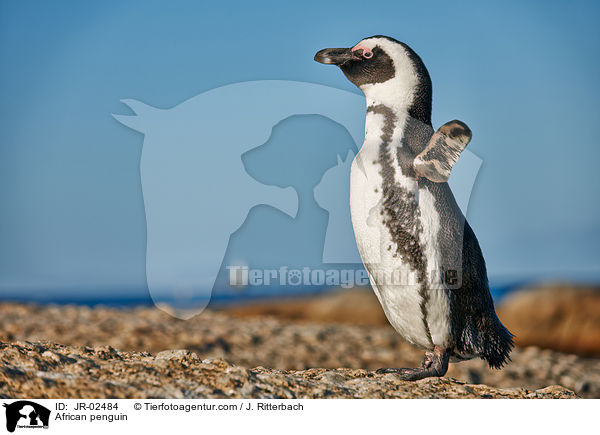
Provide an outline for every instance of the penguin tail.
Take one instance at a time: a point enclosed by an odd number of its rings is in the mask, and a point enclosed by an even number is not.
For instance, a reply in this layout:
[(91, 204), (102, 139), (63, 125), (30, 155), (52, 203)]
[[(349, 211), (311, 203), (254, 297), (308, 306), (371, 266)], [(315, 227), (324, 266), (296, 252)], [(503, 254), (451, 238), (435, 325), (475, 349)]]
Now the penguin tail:
[(483, 328), (483, 348), (481, 351), (481, 358), (487, 361), (490, 367), (495, 369), (499, 369), (504, 366), (507, 362), (511, 360), (509, 355), (514, 346), (514, 336), (500, 321), (495, 313), (486, 319), (490, 324)]

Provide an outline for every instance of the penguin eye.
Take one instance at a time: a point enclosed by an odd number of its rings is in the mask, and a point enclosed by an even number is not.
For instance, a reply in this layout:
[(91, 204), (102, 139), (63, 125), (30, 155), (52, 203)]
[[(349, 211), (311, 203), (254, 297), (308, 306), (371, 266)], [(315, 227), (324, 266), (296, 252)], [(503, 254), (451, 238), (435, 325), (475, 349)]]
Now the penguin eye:
[(373, 54), (371, 51), (365, 51), (363, 54), (363, 58), (364, 56), (367, 60), (368, 59), (372, 58)]

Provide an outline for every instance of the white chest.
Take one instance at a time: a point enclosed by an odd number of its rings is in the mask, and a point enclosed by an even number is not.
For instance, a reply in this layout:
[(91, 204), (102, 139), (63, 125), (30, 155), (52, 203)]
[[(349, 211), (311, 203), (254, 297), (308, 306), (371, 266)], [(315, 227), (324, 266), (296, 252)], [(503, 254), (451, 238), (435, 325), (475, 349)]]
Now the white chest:
[[(353, 226), (359, 252), (368, 272), (372, 286), (392, 326), (410, 342), (418, 346), (429, 349), (434, 345), (446, 346), (450, 343), (449, 303), (445, 290), (437, 283), (427, 283), (426, 298), (423, 297), (423, 286), (418, 280), (418, 273), (407, 259), (397, 253), (397, 246), (384, 222), (383, 197), (383, 180), (381, 175), (380, 154), (380, 144), (366, 142), (354, 160), (351, 170), (350, 205)], [(437, 279), (437, 269), (441, 266), (438, 238), (440, 223), (433, 196), (426, 188), (420, 188), (415, 180), (404, 176), (396, 162), (394, 162), (395, 182), (404, 189), (413, 193), (413, 197), (419, 216), (420, 228), (419, 237), (426, 263), (428, 281)]]

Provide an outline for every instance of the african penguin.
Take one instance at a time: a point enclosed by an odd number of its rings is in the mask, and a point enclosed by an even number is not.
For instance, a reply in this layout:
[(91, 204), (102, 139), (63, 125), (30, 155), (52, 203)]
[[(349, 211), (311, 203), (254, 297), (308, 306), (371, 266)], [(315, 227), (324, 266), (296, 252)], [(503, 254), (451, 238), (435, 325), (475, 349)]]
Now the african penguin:
[(479, 357), (487, 361), (492, 368), (501, 368), (506, 362), (513, 345), (513, 336), (498, 319), (489, 290), (485, 261), (475, 235), (459, 208), (447, 183), (452, 168), (471, 138), (471, 131), (464, 123), (455, 120), (444, 124), (435, 132), (431, 124), (432, 86), (428, 71), (419, 56), (406, 44), (385, 36), (375, 36), (364, 39), (352, 48), (330, 48), (319, 51), (314, 57), (317, 62), (337, 65), (349, 80), (361, 89), (366, 97), (367, 107), (364, 144), (352, 163), (350, 195), (352, 222), (358, 248), (373, 288), (391, 325), (410, 342), (427, 351), (421, 368), (381, 369), (384, 373), (396, 373), (404, 380), (415, 380), (433, 376), (443, 376), (447, 371), (449, 361), (457, 361)]

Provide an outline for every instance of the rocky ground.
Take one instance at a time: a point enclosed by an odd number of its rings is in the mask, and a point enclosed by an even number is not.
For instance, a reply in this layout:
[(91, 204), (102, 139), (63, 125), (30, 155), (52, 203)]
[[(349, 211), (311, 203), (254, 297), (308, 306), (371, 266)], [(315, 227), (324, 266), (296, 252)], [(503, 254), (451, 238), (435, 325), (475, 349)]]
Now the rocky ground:
[[(408, 383), (398, 381), (391, 375), (377, 375), (372, 371), (381, 367), (418, 366), (423, 354), (403, 341), (388, 325), (362, 325), (286, 319), (269, 316), (240, 317), (228, 312), (207, 311), (187, 321), (178, 319), (156, 308), (114, 309), (71, 306), (42, 306), (0, 303), (0, 342), (9, 343), (0, 346), (0, 397), (42, 397), (245, 397), (572, 397), (571, 390), (581, 397), (600, 397), (600, 360), (533, 347), (517, 348), (512, 355), (512, 362), (502, 370), (490, 370), (481, 359), (452, 365), (445, 379)], [(187, 349), (173, 353), (172, 349)]]
[(554, 386), (532, 391), (523, 388), (503, 389), (480, 385), (472, 385), (452, 379), (426, 379), (415, 383), (399, 381), (394, 375), (381, 375), (361, 369), (313, 369), (298, 371), (277, 370), (260, 367), (249, 369), (233, 365), (222, 359), (200, 359), (196, 354), (186, 350), (164, 351), (154, 356), (146, 352), (120, 352), (109, 346), (92, 348), (21, 342), (11, 344), (0, 344), (0, 398), (26, 397), (47, 398), (239, 398), (575, 398), (575, 394), (564, 387)]

